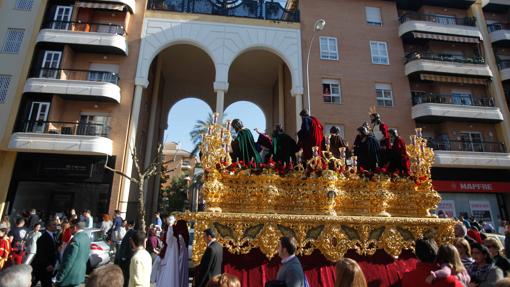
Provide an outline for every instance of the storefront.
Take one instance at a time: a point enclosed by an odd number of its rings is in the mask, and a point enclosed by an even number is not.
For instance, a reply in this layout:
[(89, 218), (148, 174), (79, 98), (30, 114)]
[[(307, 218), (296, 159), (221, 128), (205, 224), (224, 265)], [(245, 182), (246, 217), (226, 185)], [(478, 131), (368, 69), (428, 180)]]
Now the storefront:
[[(81, 211), (85, 209), (90, 209), (93, 215), (96, 216), (107, 213), (111, 195), (112, 173), (104, 169), (106, 157), (98, 156), (88, 156), (20, 153), (17, 158), (9, 192), (7, 210), (10, 215), (17, 215), (29, 209), (34, 208), (41, 212), (44, 217), (52, 214), (65, 212), (72, 208)], [(109, 166), (113, 166), (116, 159), (110, 158)]]

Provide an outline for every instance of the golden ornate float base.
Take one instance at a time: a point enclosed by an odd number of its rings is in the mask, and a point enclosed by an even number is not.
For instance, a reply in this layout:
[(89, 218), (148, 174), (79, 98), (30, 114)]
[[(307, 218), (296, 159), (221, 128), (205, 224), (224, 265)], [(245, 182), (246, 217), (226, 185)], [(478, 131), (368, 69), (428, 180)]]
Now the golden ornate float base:
[(230, 252), (234, 254), (247, 254), (251, 249), (258, 248), (270, 259), (276, 255), (279, 238), (283, 236), (291, 236), (297, 239), (297, 255), (309, 255), (317, 248), (329, 261), (336, 262), (349, 250), (354, 250), (361, 255), (373, 255), (377, 249), (382, 249), (392, 256), (397, 256), (405, 249), (414, 250), (414, 240), (425, 236), (434, 238), (440, 244), (452, 241), (454, 236), (453, 227), (455, 222), (449, 219), (429, 218), (388, 217), (350, 216), (265, 214), (199, 212), (179, 214), (180, 218), (195, 222), (195, 239), (193, 243), (193, 261), (198, 264), (206, 247), (201, 232), (207, 228), (213, 228), (216, 232), (218, 241)]

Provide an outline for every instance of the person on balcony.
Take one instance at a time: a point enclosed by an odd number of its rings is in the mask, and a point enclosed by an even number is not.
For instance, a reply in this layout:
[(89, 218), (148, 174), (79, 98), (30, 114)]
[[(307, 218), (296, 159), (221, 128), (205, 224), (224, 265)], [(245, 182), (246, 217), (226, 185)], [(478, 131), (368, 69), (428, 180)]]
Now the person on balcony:
[(310, 116), (307, 110), (302, 110), (300, 113), (302, 120), (301, 128), (298, 133), (298, 147), (303, 150), (303, 159), (305, 162), (313, 157), (313, 153), (312, 148), (317, 145), (318, 149), (318, 154), (321, 155), (324, 148), (325, 142), (323, 131), (323, 126), (317, 118)]
[(282, 126), (278, 124), (275, 128), (272, 135), (273, 151), (272, 150), (273, 156), (273, 160), (278, 163), (284, 163), (288, 164), (297, 160), (295, 155), (299, 150), (298, 146), (295, 140), (284, 132)]
[(242, 161), (249, 164), (252, 160), (256, 163), (261, 163), (262, 160), (258, 151), (256, 147), (254, 139), (252, 134), (250, 130), (244, 127), (243, 123), (238, 119), (234, 119), (232, 122), (232, 126), (237, 134), (231, 145), (232, 145), (232, 150), (233, 152), (231, 157), (234, 162), (238, 161)]
[(410, 160), (406, 150), (406, 145), (404, 141), (398, 134), (397, 129), (390, 129), (389, 132), (392, 144), (391, 148), (388, 153), (388, 158), (389, 162), (388, 167), (388, 172), (393, 173), (397, 173), (402, 176), (410, 176)]

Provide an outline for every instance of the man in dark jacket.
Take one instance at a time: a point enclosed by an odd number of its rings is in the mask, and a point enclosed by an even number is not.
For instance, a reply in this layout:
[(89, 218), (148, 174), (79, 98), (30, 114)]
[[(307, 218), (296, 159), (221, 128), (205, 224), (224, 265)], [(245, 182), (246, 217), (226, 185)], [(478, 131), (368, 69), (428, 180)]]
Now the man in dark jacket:
[(31, 264), (33, 268), (32, 276), (33, 278), (33, 285), (37, 284), (40, 280), (42, 287), (52, 287), (52, 277), (57, 260), (57, 256), (56, 239), (54, 233), (56, 230), (56, 222), (51, 222), (46, 226), (46, 230), (37, 241), (37, 252)]
[(278, 250), (278, 254), (282, 260), (282, 265), (278, 271), (277, 276), (277, 281), (285, 282), (285, 286), (290, 287), (304, 287), (306, 280), (303, 269), (299, 260), (295, 255), (296, 248), (296, 244), (295, 239), (287, 237), (281, 237), (279, 243)]
[(206, 250), (201, 260), (199, 268), (198, 267), (199, 272), (195, 282), (197, 287), (205, 287), (211, 278), (222, 273), (222, 268), (223, 248), (221, 244), (216, 241), (215, 234), (213, 230), (208, 228), (209, 229), (204, 230), (204, 238), (206, 242), (207, 246)]
[(124, 286), (128, 286), (129, 280), (129, 270), (131, 259), (134, 253), (132, 246), (132, 237), (136, 234), (136, 230), (134, 230), (134, 220), (128, 220), (126, 228), (127, 230), (125, 235), (121, 242), (119, 250), (116, 254), (114, 263), (122, 269), (124, 277)]

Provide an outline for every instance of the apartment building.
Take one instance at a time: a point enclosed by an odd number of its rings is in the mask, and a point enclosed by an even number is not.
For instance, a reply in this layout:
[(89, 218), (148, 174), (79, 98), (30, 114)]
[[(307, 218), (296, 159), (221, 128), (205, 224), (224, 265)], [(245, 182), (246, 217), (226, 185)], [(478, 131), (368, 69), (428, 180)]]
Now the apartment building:
[[(353, 142), (358, 126), (368, 119), (368, 107), (375, 106), (389, 128), (396, 128), (406, 140), (416, 127), (421, 128), (436, 152), (436, 159), (432, 173), (435, 187), (444, 197), (440, 209), (458, 217), (461, 213), (475, 214), (497, 224), (500, 218), (508, 218), (508, 193), (510, 189), (510, 158), (507, 150), (509, 138), (508, 104), (504, 95), (506, 61), (509, 54), (507, 25), (509, 1), (407, 1), (345, 1), (301, 1), (302, 48), (305, 56), (311, 42), (310, 66), (311, 111), (326, 125), (326, 134), (332, 124), (341, 128), (347, 141)], [(315, 31), (313, 24), (318, 19), (324, 19), (328, 23), (322, 31)], [(310, 42), (314, 35), (319, 39)]]
[[(133, 0), (85, 1), (51, 0), (46, 2), (32, 1), (43, 3), (41, 17), (42, 21), (31, 23), (35, 30), (34, 49), (21, 55), (28, 63), (28, 68), (20, 75), (19, 92), (19, 108), (13, 106), (14, 123), (6, 131), (8, 152), (16, 154), (9, 182), (1, 187), (6, 189), (8, 207), (6, 211), (10, 214), (18, 214), (28, 208), (36, 208), (46, 215), (56, 212), (64, 212), (72, 207), (80, 210), (89, 209), (95, 214), (107, 213), (119, 207), (121, 179), (104, 169), (106, 162), (110, 167), (122, 170), (126, 155), (130, 154), (126, 146), (128, 123), (130, 118), (134, 83), (134, 68), (137, 60), (144, 4)], [(19, 18), (25, 21), (30, 17)]]

